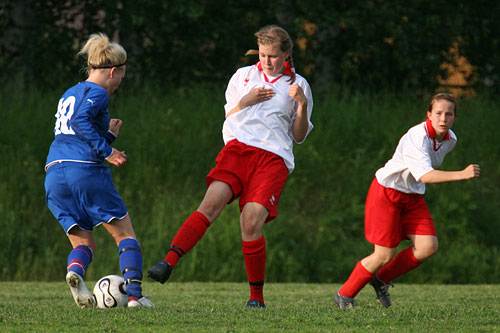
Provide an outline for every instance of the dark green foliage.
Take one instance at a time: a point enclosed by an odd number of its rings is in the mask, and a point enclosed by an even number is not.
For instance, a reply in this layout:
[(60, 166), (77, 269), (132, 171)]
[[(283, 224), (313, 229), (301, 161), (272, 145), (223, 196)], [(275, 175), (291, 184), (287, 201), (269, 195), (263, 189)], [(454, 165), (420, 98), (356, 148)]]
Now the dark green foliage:
[[(369, 254), (373, 247), (364, 239), (363, 227), (365, 195), (377, 169), (391, 157), (399, 139), (410, 127), (424, 119), (427, 100), (408, 94), (364, 94), (336, 88), (316, 97), (313, 116), (314, 130), (303, 144), (295, 146), (296, 168), (289, 178), (279, 204), (278, 218), (263, 228), (267, 243), (267, 281), (322, 282), (343, 282), (359, 259)], [(115, 183), (129, 210), (135, 230), (143, 249), (145, 269), (163, 258), (175, 232), (201, 201), (206, 189), (204, 180), (223, 144), (221, 130), (224, 119), (224, 89), (194, 87), (167, 91), (158, 88), (137, 90), (132, 94), (120, 89), (111, 99), (110, 115), (125, 121), (114, 147), (126, 151), (129, 159), (124, 168), (111, 167)], [(444, 283), (495, 283), (500, 275), (499, 253), (500, 201), (499, 134), (496, 127), (500, 124), (498, 99), (485, 96), (459, 101), (457, 119), (453, 128), (458, 137), (457, 149), (444, 160), (443, 170), (459, 170), (471, 163), (481, 164), (481, 177), (470, 181), (427, 186), (426, 198), (435, 221), (440, 241), (440, 251), (417, 270), (400, 279), (404, 281)], [(70, 246), (62, 230), (46, 207), (43, 187), (45, 158), (53, 136), (54, 116), (61, 91), (47, 93), (18, 89), (13, 93), (3, 92), (0, 96), (1, 119), (0, 124), (0, 208), (1, 280), (61, 280), (65, 273), (67, 256)], [(172, 280), (246, 281), (242, 254), (237, 202), (226, 208), (196, 247), (179, 262), (172, 275)], [(98, 250), (86, 276), (95, 280), (106, 274), (119, 273), (117, 249), (111, 237), (100, 227), (94, 231)]]
[[(83, 66), (83, 59), (76, 60), (75, 54), (91, 33), (101, 31), (118, 40), (128, 51), (129, 85), (136, 87), (146, 82), (168, 88), (201, 82), (219, 85), (224, 84), (237, 67), (258, 61), (255, 57), (243, 57), (246, 50), (256, 47), (253, 33), (266, 24), (278, 24), (288, 30), (296, 43), (294, 57), (298, 71), (320, 87), (330, 86), (331, 82), (362, 91), (395, 90), (429, 91), (437, 86), (436, 76), (442, 74), (441, 64), (445, 61), (453, 63), (457, 60), (447, 54), (451, 46), (458, 42), (460, 55), (465, 55), (474, 69), (470, 84), (480, 88), (487, 87), (498, 92), (500, 85), (500, 40), (497, 19), (500, 15), (500, 2), (490, 0), (472, 1), (398, 1), (376, 0), (344, 1), (303, 1), (195, 0), (173, 1), (146, 0), (142, 1), (98, 0), (81, 1), (5, 0), (0, 3), (0, 71), (5, 82), (15, 79), (38, 88), (51, 88), (63, 86), (82, 77), (77, 70)], [(305, 41), (305, 48), (299, 47), (299, 40)]]

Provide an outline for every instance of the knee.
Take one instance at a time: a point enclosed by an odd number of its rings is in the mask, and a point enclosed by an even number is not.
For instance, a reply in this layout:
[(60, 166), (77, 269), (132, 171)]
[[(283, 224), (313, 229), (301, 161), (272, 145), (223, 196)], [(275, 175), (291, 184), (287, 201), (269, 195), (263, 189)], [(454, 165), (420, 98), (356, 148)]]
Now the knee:
[(245, 205), (240, 216), (240, 224), (242, 235), (242, 239), (245, 241), (249, 241), (254, 240), (262, 236), (262, 229), (268, 215), (267, 209), (263, 206), (257, 203), (250, 202)]
[(387, 252), (381, 253), (376, 253), (376, 252), (372, 255), (374, 255), (374, 258), (379, 267), (381, 267), (389, 263), (392, 259), (394, 254), (392, 253)]
[(241, 227), (242, 234), (248, 236), (258, 233), (261, 231), (259, 227), (256, 219), (248, 218), (246, 218), (242, 220)]
[(438, 243), (437, 241), (435, 242), (431, 242), (422, 246), (418, 247), (419, 248), (415, 247), (414, 254), (415, 258), (420, 261), (423, 261), (431, 257), (437, 252), (438, 248)]
[(258, 216), (250, 214), (245, 214), (245, 216), (242, 216), (241, 221), (241, 230), (243, 238), (244, 239), (252, 239), (260, 237), (262, 233), (262, 225), (259, 221)]
[(203, 215), (205, 215), (210, 222), (211, 223), (218, 217), (222, 210), (224, 206), (219, 203), (212, 201), (206, 201), (204, 200), (200, 205), (198, 209)]

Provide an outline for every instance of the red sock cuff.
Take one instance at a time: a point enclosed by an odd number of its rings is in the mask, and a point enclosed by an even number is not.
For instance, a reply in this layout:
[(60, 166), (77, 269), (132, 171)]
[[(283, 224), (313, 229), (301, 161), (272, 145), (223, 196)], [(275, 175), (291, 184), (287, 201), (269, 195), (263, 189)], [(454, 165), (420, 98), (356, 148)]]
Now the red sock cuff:
[(388, 283), (394, 279), (418, 267), (422, 263), (417, 260), (413, 253), (413, 246), (410, 246), (402, 251), (386, 265), (381, 268), (377, 273), (378, 278), (385, 283)]
[(361, 261), (359, 261), (354, 268), (351, 274), (348, 279), (341, 288), (338, 292), (341, 296), (355, 297), (358, 293), (375, 275), (367, 270), (361, 263)]
[(370, 279), (374, 277), (374, 274), (369, 271), (362, 265), (361, 261), (359, 261), (356, 266), (357, 266), (358, 272), (362, 278), (370, 278)]
[(203, 236), (210, 225), (208, 218), (200, 212), (194, 211), (185, 221), (178, 231), (171, 243), (170, 249), (165, 257), (164, 261), (170, 263), (173, 268), (179, 259), (181, 257), (192, 249)]
[(263, 235), (261, 237), (253, 241), (242, 241), (242, 253), (245, 254), (249, 255), (256, 254), (264, 250), (265, 250), (266, 243)]
[(211, 225), (210, 222), (206, 216), (202, 213), (198, 211), (193, 211), (192, 215), (191, 213), (191, 218), (187, 220), (190, 220), (195, 219), (196, 221), (203, 222), (203, 223), (207, 228)]
[(410, 247), (402, 251), (408, 251), (407, 255), (412, 262), (416, 264), (420, 264), (421, 263), (414, 255), (413, 250), (413, 246), (410, 246)]
[(183, 223), (182, 227), (187, 227), (191, 229), (195, 232), (197, 233), (200, 238), (203, 236), (207, 229), (210, 225), (210, 223), (208, 219), (205, 215), (198, 211), (194, 211), (188, 219)]

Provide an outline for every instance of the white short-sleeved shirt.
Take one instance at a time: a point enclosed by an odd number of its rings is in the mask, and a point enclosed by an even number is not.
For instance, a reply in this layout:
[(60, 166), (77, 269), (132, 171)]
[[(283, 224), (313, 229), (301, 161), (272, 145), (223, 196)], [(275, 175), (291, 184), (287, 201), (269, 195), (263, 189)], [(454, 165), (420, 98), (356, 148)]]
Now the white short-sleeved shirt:
[(419, 179), (425, 174), (439, 167), (442, 163), (446, 154), (452, 151), (456, 145), (457, 139), (456, 135), (449, 129), (442, 142), (437, 141), (435, 131), (429, 119), (409, 129), (407, 133), (401, 138), (393, 156), (384, 166), (378, 170), (375, 175), (379, 184), (385, 187), (392, 188), (405, 193), (425, 194), (425, 184)]
[[(271, 99), (247, 107), (227, 117), (223, 125), (222, 133), (225, 144), (234, 139), (248, 145), (272, 152), (282, 157), (290, 173), (294, 168), (293, 142), (295, 141), (292, 132), (292, 125), (296, 116), (297, 104), (288, 94), (290, 86), (289, 78), (290, 72), (288, 63), (286, 63), (286, 69), (283, 75), (274, 78), (266, 77), (258, 62), (256, 65), (248, 66), (238, 69), (229, 82), (226, 92), (226, 103), (224, 107), (226, 114), (238, 104), (242, 97), (249, 93), (251, 89), (259, 87), (272, 88), (275, 92)], [(302, 76), (296, 74), (295, 84), (299, 85), (303, 90), (308, 102), (307, 113), (309, 124), (307, 134), (314, 128), (310, 120), (313, 106), (312, 92), (308, 83)]]

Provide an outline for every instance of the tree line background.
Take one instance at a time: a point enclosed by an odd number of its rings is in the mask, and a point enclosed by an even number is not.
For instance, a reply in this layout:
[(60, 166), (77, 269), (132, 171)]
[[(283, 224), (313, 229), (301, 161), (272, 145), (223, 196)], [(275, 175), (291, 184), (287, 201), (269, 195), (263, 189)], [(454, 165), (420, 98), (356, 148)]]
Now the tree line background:
[[(166, 88), (192, 84), (225, 84), (235, 69), (257, 60), (242, 56), (247, 49), (256, 47), (253, 33), (266, 24), (280, 24), (290, 33), (295, 42), (294, 56), (298, 71), (319, 88), (337, 84), (361, 91), (395, 90), (408, 89), (420, 93), (445, 85), (453, 85), (500, 90), (500, 36), (497, 20), (500, 15), (500, 2), (494, 0), (420, 1), (359, 0), (353, 1), (304, 1), (194, 0), (172, 1), (145, 0), (139, 1), (107, 0), (74, 1), (2, 0), (0, 4), (0, 70), (6, 84), (12, 80), (43, 88), (61, 87), (81, 78), (82, 59), (77, 61), (75, 54), (91, 33), (102, 31), (125, 47), (129, 57), (127, 86), (132, 88), (145, 83)], [(449, 80), (452, 75), (461, 75), (461, 82)]]
[[(497, 283), (500, 276), (500, 204), (499, 87), (499, 33), (494, 21), (499, 17), (500, 2), (494, 1), (312, 1), (126, 1), (105, 0), (72, 1), (0, 0), (0, 160), (0, 280), (57, 280), (64, 276), (66, 258), (70, 245), (45, 203), (43, 166), (52, 138), (57, 101), (65, 89), (84, 78), (84, 61), (74, 56), (91, 33), (102, 31), (125, 47), (128, 53), (127, 76), (110, 101), (110, 115), (125, 121), (114, 147), (126, 151), (129, 158), (126, 167), (112, 167), (114, 181), (128, 208), (144, 254), (144, 269), (161, 259), (181, 223), (199, 204), (206, 189), (203, 181), (223, 143), (221, 136), (225, 85), (237, 67), (256, 62), (257, 58), (243, 56), (246, 50), (257, 47), (253, 33), (266, 24), (279, 24), (289, 31), (295, 43), (294, 58), (298, 70), (311, 84), (315, 102), (312, 120), (315, 128), (304, 144), (294, 146), (297, 167), (288, 179), (280, 201), (278, 218), (264, 228), (268, 256), (266, 281), (343, 282), (357, 261), (372, 250), (363, 233), (364, 200), (375, 171), (391, 157), (398, 139), (412, 126), (423, 119), (429, 96), (436, 91), (449, 90), (461, 96), (454, 128), (460, 141), (442, 166), (446, 170), (460, 170), (470, 163), (481, 164), (481, 178), (472, 181), (428, 186), (426, 196), (440, 238), (440, 252), (425, 265), (401, 280), (409, 282), (462, 283)], [(237, 204), (232, 204), (224, 211), (197, 246), (177, 265), (171, 280), (246, 281), (241, 249)], [(119, 271), (115, 244), (102, 228), (95, 229), (98, 252), (86, 276), (90, 280)]]

